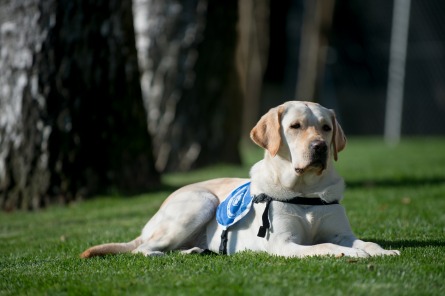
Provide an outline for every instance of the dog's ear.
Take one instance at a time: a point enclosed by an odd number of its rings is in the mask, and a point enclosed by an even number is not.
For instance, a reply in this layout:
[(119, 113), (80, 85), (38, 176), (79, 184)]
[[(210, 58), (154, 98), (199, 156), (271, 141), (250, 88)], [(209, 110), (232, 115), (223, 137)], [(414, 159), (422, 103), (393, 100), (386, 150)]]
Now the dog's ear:
[(345, 147), (347, 142), (346, 137), (341, 127), (336, 118), (335, 113), (332, 109), (332, 114), (333, 132), (332, 141), (334, 156), (334, 160), (337, 161), (338, 159), (338, 152), (342, 151)]
[(258, 145), (263, 148), (267, 150), (273, 158), (277, 154), (281, 144), (280, 122), (284, 107), (283, 106), (279, 106), (269, 110), (265, 115), (263, 115), (254, 128), (251, 130), (250, 135), (251, 139)]

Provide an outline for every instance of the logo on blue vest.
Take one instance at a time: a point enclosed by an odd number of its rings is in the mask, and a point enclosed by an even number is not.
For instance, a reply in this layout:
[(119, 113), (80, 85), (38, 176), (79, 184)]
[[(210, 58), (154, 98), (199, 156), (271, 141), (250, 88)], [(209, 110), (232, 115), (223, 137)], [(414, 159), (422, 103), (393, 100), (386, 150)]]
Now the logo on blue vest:
[(250, 181), (233, 190), (223, 202), (218, 206), (216, 214), (216, 218), (218, 223), (226, 229), (240, 220), (250, 211), (252, 203), (252, 198), (250, 194)]

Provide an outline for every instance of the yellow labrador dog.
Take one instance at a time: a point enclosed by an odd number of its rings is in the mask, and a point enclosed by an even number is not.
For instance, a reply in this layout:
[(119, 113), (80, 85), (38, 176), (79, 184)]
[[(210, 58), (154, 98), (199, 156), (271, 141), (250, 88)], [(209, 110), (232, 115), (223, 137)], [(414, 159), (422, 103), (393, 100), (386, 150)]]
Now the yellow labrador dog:
[[(272, 109), (261, 118), (250, 134), (253, 141), (266, 150), (264, 158), (253, 166), (250, 172), (251, 179), (224, 178), (206, 181), (186, 186), (171, 194), (162, 205), (158, 212), (148, 221), (139, 237), (128, 243), (113, 243), (94, 246), (81, 253), (82, 258), (127, 252), (138, 253), (146, 255), (162, 255), (165, 251), (180, 250), (186, 253), (199, 253), (205, 249), (226, 254), (231, 254), (246, 250), (258, 251), (286, 257), (301, 257), (326, 255), (360, 257), (401, 254), (396, 250), (385, 250), (377, 244), (360, 240), (353, 234), (344, 207), (338, 203), (343, 198), (344, 182), (334, 169), (333, 160), (337, 160), (337, 154), (346, 147), (346, 138), (332, 111), (312, 102), (290, 101)], [(242, 198), (247, 198), (242, 210), (242, 217), (233, 217), (235, 211), (233, 206), (240, 203)], [(222, 211), (229, 216), (230, 223), (221, 222), (217, 209), (219, 205)], [(226, 196), (235, 195), (235, 201), (226, 202)]]

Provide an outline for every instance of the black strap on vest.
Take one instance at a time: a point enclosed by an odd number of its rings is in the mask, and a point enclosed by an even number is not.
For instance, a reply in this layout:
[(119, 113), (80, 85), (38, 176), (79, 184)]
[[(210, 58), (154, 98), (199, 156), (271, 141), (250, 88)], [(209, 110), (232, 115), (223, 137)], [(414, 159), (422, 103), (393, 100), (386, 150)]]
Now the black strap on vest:
[(262, 217), (262, 221), (263, 225), (261, 226), (260, 227), (257, 236), (260, 237), (265, 237), (267, 229), (271, 228), (270, 227), (270, 222), (268, 216), (270, 204), (272, 202), (273, 198), (265, 194), (261, 194), (253, 197), (253, 202), (256, 203), (261, 203), (265, 202), (266, 204)]
[(311, 206), (320, 205), (328, 205), (339, 204), (339, 201), (327, 202), (319, 198), (295, 197), (291, 199), (287, 200), (281, 200), (275, 199), (265, 194), (260, 194), (253, 197), (253, 203), (261, 203), (266, 202), (266, 206), (262, 216), (262, 220), (263, 224), (259, 229), (257, 236), (265, 238), (266, 232), (270, 227), (270, 222), (268, 217), (270, 204), (273, 201), (278, 201), (280, 202), (301, 205), (313, 205)]
[[(327, 202), (319, 198), (296, 197), (286, 200), (281, 200), (273, 198), (265, 194), (260, 194), (253, 197), (253, 203), (261, 203), (265, 202), (266, 204), (262, 217), (262, 221), (263, 225), (259, 229), (257, 236), (260, 237), (265, 237), (267, 231), (270, 227), (269, 214), (269, 208), (272, 201), (275, 201), (299, 205), (310, 205), (314, 206), (321, 205), (328, 205), (339, 204), (339, 201)], [(227, 254), (228, 232), (228, 228), (222, 231), (221, 237), (221, 241), (219, 251), (219, 253), (225, 255)]]
[(219, 253), (225, 255), (227, 254), (227, 246), (228, 238), (227, 236), (228, 228), (224, 230), (223, 229), (221, 236), (221, 241), (219, 249)]

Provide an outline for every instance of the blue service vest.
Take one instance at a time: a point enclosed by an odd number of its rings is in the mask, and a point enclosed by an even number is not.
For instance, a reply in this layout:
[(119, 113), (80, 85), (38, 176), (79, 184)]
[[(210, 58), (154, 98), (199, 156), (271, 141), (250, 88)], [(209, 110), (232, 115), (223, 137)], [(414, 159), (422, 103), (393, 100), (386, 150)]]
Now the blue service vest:
[(216, 217), (218, 224), (222, 226), (224, 230), (237, 222), (247, 215), (251, 208), (253, 201), (250, 192), (250, 188), (251, 182), (249, 181), (234, 189), (221, 204), (217, 207)]

